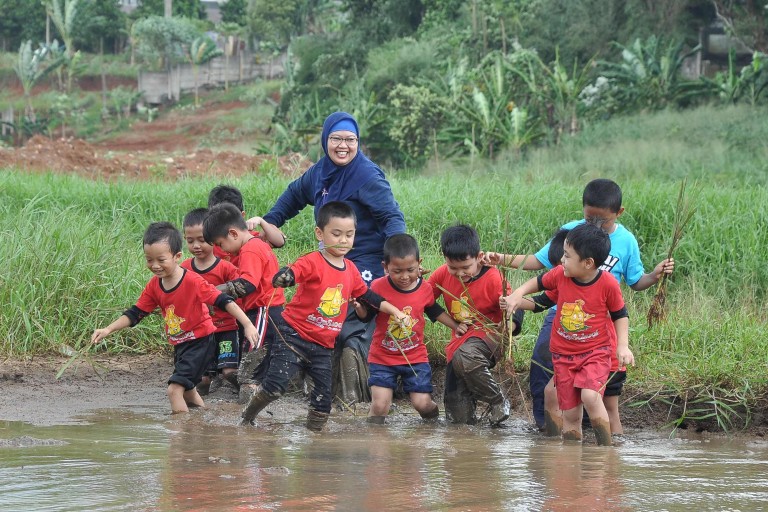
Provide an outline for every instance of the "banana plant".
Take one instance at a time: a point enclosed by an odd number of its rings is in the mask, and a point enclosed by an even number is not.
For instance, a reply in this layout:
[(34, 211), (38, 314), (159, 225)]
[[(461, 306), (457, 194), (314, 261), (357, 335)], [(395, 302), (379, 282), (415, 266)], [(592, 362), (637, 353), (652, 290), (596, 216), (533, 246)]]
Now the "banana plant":
[(32, 40), (27, 40), (21, 44), (18, 54), (17, 60), (14, 66), (14, 70), (21, 83), (26, 104), (25, 109), (25, 117), (31, 121), (35, 121), (36, 117), (31, 99), (31, 92), (34, 86), (43, 78), (63, 64), (64, 60), (63, 56), (52, 53), (50, 46), (42, 45), (34, 51), (32, 48)]
[(42, 0), (47, 13), (60, 35), (63, 41), (65, 49), (65, 62), (67, 74), (66, 92), (70, 94), (73, 80), (76, 73), (78, 61), (80, 56), (78, 52), (75, 51), (73, 31), (77, 17), (79, 0)]
[(199, 106), (198, 83), (199, 66), (208, 62), (214, 58), (223, 54), (223, 51), (216, 46), (215, 42), (208, 37), (204, 36), (194, 39), (190, 45), (187, 57), (193, 68), (195, 99), (195, 107)]

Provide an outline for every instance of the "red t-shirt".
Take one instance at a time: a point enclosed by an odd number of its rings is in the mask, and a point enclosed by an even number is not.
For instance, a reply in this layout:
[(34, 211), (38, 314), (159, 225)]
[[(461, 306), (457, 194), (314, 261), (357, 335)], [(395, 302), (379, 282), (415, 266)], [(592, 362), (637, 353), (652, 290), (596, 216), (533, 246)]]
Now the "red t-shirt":
[[(483, 267), (477, 276), (473, 277), (469, 283), (464, 283), (456, 277), (450, 274), (446, 265), (442, 265), (431, 274), (429, 281), (433, 287), (433, 295), (436, 299), (442, 294), (447, 311), (458, 323), (471, 323), (470, 327), (464, 335), (460, 337), (454, 336), (446, 347), (446, 359), (450, 362), (455, 351), (470, 337), (486, 338), (487, 331), (482, 324), (493, 323), (497, 324), (502, 321), (503, 314), (499, 304), (499, 299), (502, 294), (503, 281), (500, 271), (494, 267)], [(438, 287), (444, 288), (445, 292)], [(505, 295), (511, 292), (507, 291)]]
[(285, 304), (285, 296), (282, 288), (273, 288), (272, 279), (279, 269), (278, 260), (269, 245), (258, 238), (254, 237), (250, 239), (243, 245), (238, 254), (231, 257), (231, 263), (237, 267), (240, 272), (240, 277), (248, 281), (256, 287), (256, 291), (242, 298), (244, 311), (248, 311), (265, 306), (277, 306)]
[(172, 290), (163, 290), (160, 278), (154, 275), (145, 287), (136, 304), (137, 308), (149, 314), (157, 307), (161, 308), (169, 343), (175, 345), (212, 334), (215, 330), (207, 305), (214, 305), (221, 292), (195, 272), (189, 272), (185, 269), (181, 280)]
[(376, 326), (373, 336), (367, 362), (390, 366), (429, 362), (427, 349), (423, 342), (423, 336), (425, 321), (425, 310), (436, 303), (432, 287), (427, 281), (421, 280), (414, 289), (406, 291), (401, 290), (394, 286), (387, 275), (372, 281), (371, 290), (402, 311), (409, 317), (409, 328), (401, 329), (393, 317), (380, 312), (375, 317)]
[[(206, 269), (198, 269), (194, 263), (194, 258), (190, 258), (181, 262), (181, 266), (196, 273), (205, 279), (209, 283), (216, 286), (232, 280), (237, 279), (240, 275), (236, 267), (229, 262), (217, 258), (213, 264)], [(212, 320), (217, 332), (221, 332), (237, 330), (237, 321), (228, 312), (213, 308)]]
[[(213, 248), (213, 255), (221, 259), (232, 263), (236, 265), (233, 260), (237, 258), (237, 255), (233, 255), (223, 250), (219, 247), (214, 245)], [(256, 231), (249, 231), (253, 236), (258, 238), (266, 242), (266, 236), (264, 232)]]
[(298, 289), (290, 302), (286, 305), (282, 315), (285, 320), (304, 340), (314, 342), (327, 348), (333, 347), (347, 314), (349, 299), (365, 294), (368, 288), (355, 265), (348, 259), (344, 260), (345, 268), (335, 267), (325, 259), (318, 250), (300, 258), (290, 266), (294, 274)]
[(543, 275), (540, 281), (550, 299), (557, 303), (557, 313), (552, 325), (550, 341), (550, 350), (554, 353), (568, 355), (583, 353), (596, 348), (607, 346), (615, 348), (617, 344), (615, 328), (610, 313), (621, 311), (625, 305), (618, 282), (610, 273), (603, 271), (590, 283), (580, 283), (564, 275), (563, 266), (558, 266)]

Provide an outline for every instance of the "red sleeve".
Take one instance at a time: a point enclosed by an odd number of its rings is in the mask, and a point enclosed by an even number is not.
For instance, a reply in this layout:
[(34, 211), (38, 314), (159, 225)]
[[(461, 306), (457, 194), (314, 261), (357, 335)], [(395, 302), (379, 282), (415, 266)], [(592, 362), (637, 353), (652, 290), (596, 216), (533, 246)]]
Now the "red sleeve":
[(216, 301), (222, 292), (199, 275), (189, 271), (186, 277), (194, 276), (198, 278), (194, 282), (198, 295), (201, 301), (209, 305), (214, 306)]
[(238, 266), (240, 273), (239, 277), (249, 281), (260, 293), (261, 280), (266, 263), (262, 253), (258, 251), (249, 251), (248, 257), (241, 257), (238, 261)]
[(145, 312), (150, 313), (156, 309), (159, 305), (157, 298), (158, 278), (154, 275), (145, 287), (136, 303), (136, 307)]
[(311, 253), (297, 259), (293, 264), (289, 265), (294, 274), (296, 283), (301, 284), (311, 281), (317, 277), (320, 271), (319, 269), (315, 269), (315, 266), (311, 260), (311, 256), (316, 253)]
[(222, 265), (222, 275), (224, 282), (228, 282), (237, 279), (241, 277), (239, 269), (232, 264), (228, 261), (224, 260), (220, 260), (219, 265)]
[(442, 294), (442, 290), (439, 289), (439, 285), (440, 287), (444, 281), (445, 277), (445, 272), (446, 268), (444, 265), (437, 268), (430, 276), (427, 281), (432, 287), (434, 299), (436, 300)]
[(539, 280), (545, 290), (556, 290), (558, 286), (559, 281), (563, 276), (563, 270), (562, 266), (557, 266), (543, 274)]
[(618, 281), (615, 279), (606, 280), (607, 285), (608, 283), (607, 298), (606, 302), (609, 312), (616, 312), (625, 307), (625, 304)]

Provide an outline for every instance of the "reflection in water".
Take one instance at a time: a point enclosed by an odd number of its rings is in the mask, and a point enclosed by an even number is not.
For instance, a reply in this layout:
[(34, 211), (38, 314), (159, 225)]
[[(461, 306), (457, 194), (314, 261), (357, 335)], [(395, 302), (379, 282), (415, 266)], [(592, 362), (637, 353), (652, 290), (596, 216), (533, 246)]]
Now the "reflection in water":
[(542, 485), (544, 498), (539, 510), (557, 512), (563, 511), (602, 510), (610, 511), (630, 510), (621, 503), (625, 491), (620, 476), (620, 463), (618, 450), (612, 448), (592, 446), (569, 442), (564, 443), (548, 441), (536, 443), (531, 446), (528, 461), (532, 479)]
[(256, 428), (237, 428), (237, 406), (222, 405), (218, 410), (199, 411), (183, 416), (149, 416), (110, 412), (93, 418), (94, 424), (51, 427), (32, 427), (18, 423), (0, 423), (0, 441), (23, 436), (66, 441), (66, 445), (11, 448), (0, 442), (0, 510), (158, 510), (165, 511), (250, 510), (332, 511), (341, 510), (477, 511), (688, 510), (760, 510), (768, 500), (765, 477), (768, 466), (768, 443), (705, 439), (671, 440), (644, 432), (634, 436), (622, 446), (606, 447), (560, 442), (527, 432), (521, 422), (502, 429), (424, 424), (417, 418), (400, 416), (388, 426), (367, 425), (361, 418), (333, 416), (325, 433), (309, 433), (300, 422), (275, 417)]

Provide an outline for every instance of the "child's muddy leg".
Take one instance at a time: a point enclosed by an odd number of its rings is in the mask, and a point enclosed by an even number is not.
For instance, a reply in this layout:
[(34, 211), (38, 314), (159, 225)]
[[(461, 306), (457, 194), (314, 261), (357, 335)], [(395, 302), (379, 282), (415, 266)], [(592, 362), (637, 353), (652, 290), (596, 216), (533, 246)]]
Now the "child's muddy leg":
[(169, 383), (167, 390), (167, 395), (170, 402), (172, 413), (179, 413), (188, 412), (188, 407), (184, 397), (184, 388), (182, 385), (175, 383)]
[(609, 422), (602, 419), (591, 419), (591, 424), (596, 436), (597, 444), (603, 446), (608, 446), (612, 445), (611, 427)]
[(582, 439), (581, 423), (582, 419), (582, 413), (583, 409), (581, 404), (576, 407), (562, 412), (562, 425), (563, 439), (568, 440), (581, 441)]
[(185, 390), (183, 394), (183, 398), (186, 403), (188, 407), (205, 407), (205, 403), (195, 387), (189, 390)]
[(553, 377), (549, 382), (545, 388), (544, 393), (544, 404), (545, 408), (544, 415), (544, 431), (546, 436), (554, 437), (562, 435), (563, 423), (562, 412), (559, 407), (557, 400), (557, 392), (555, 386)]

